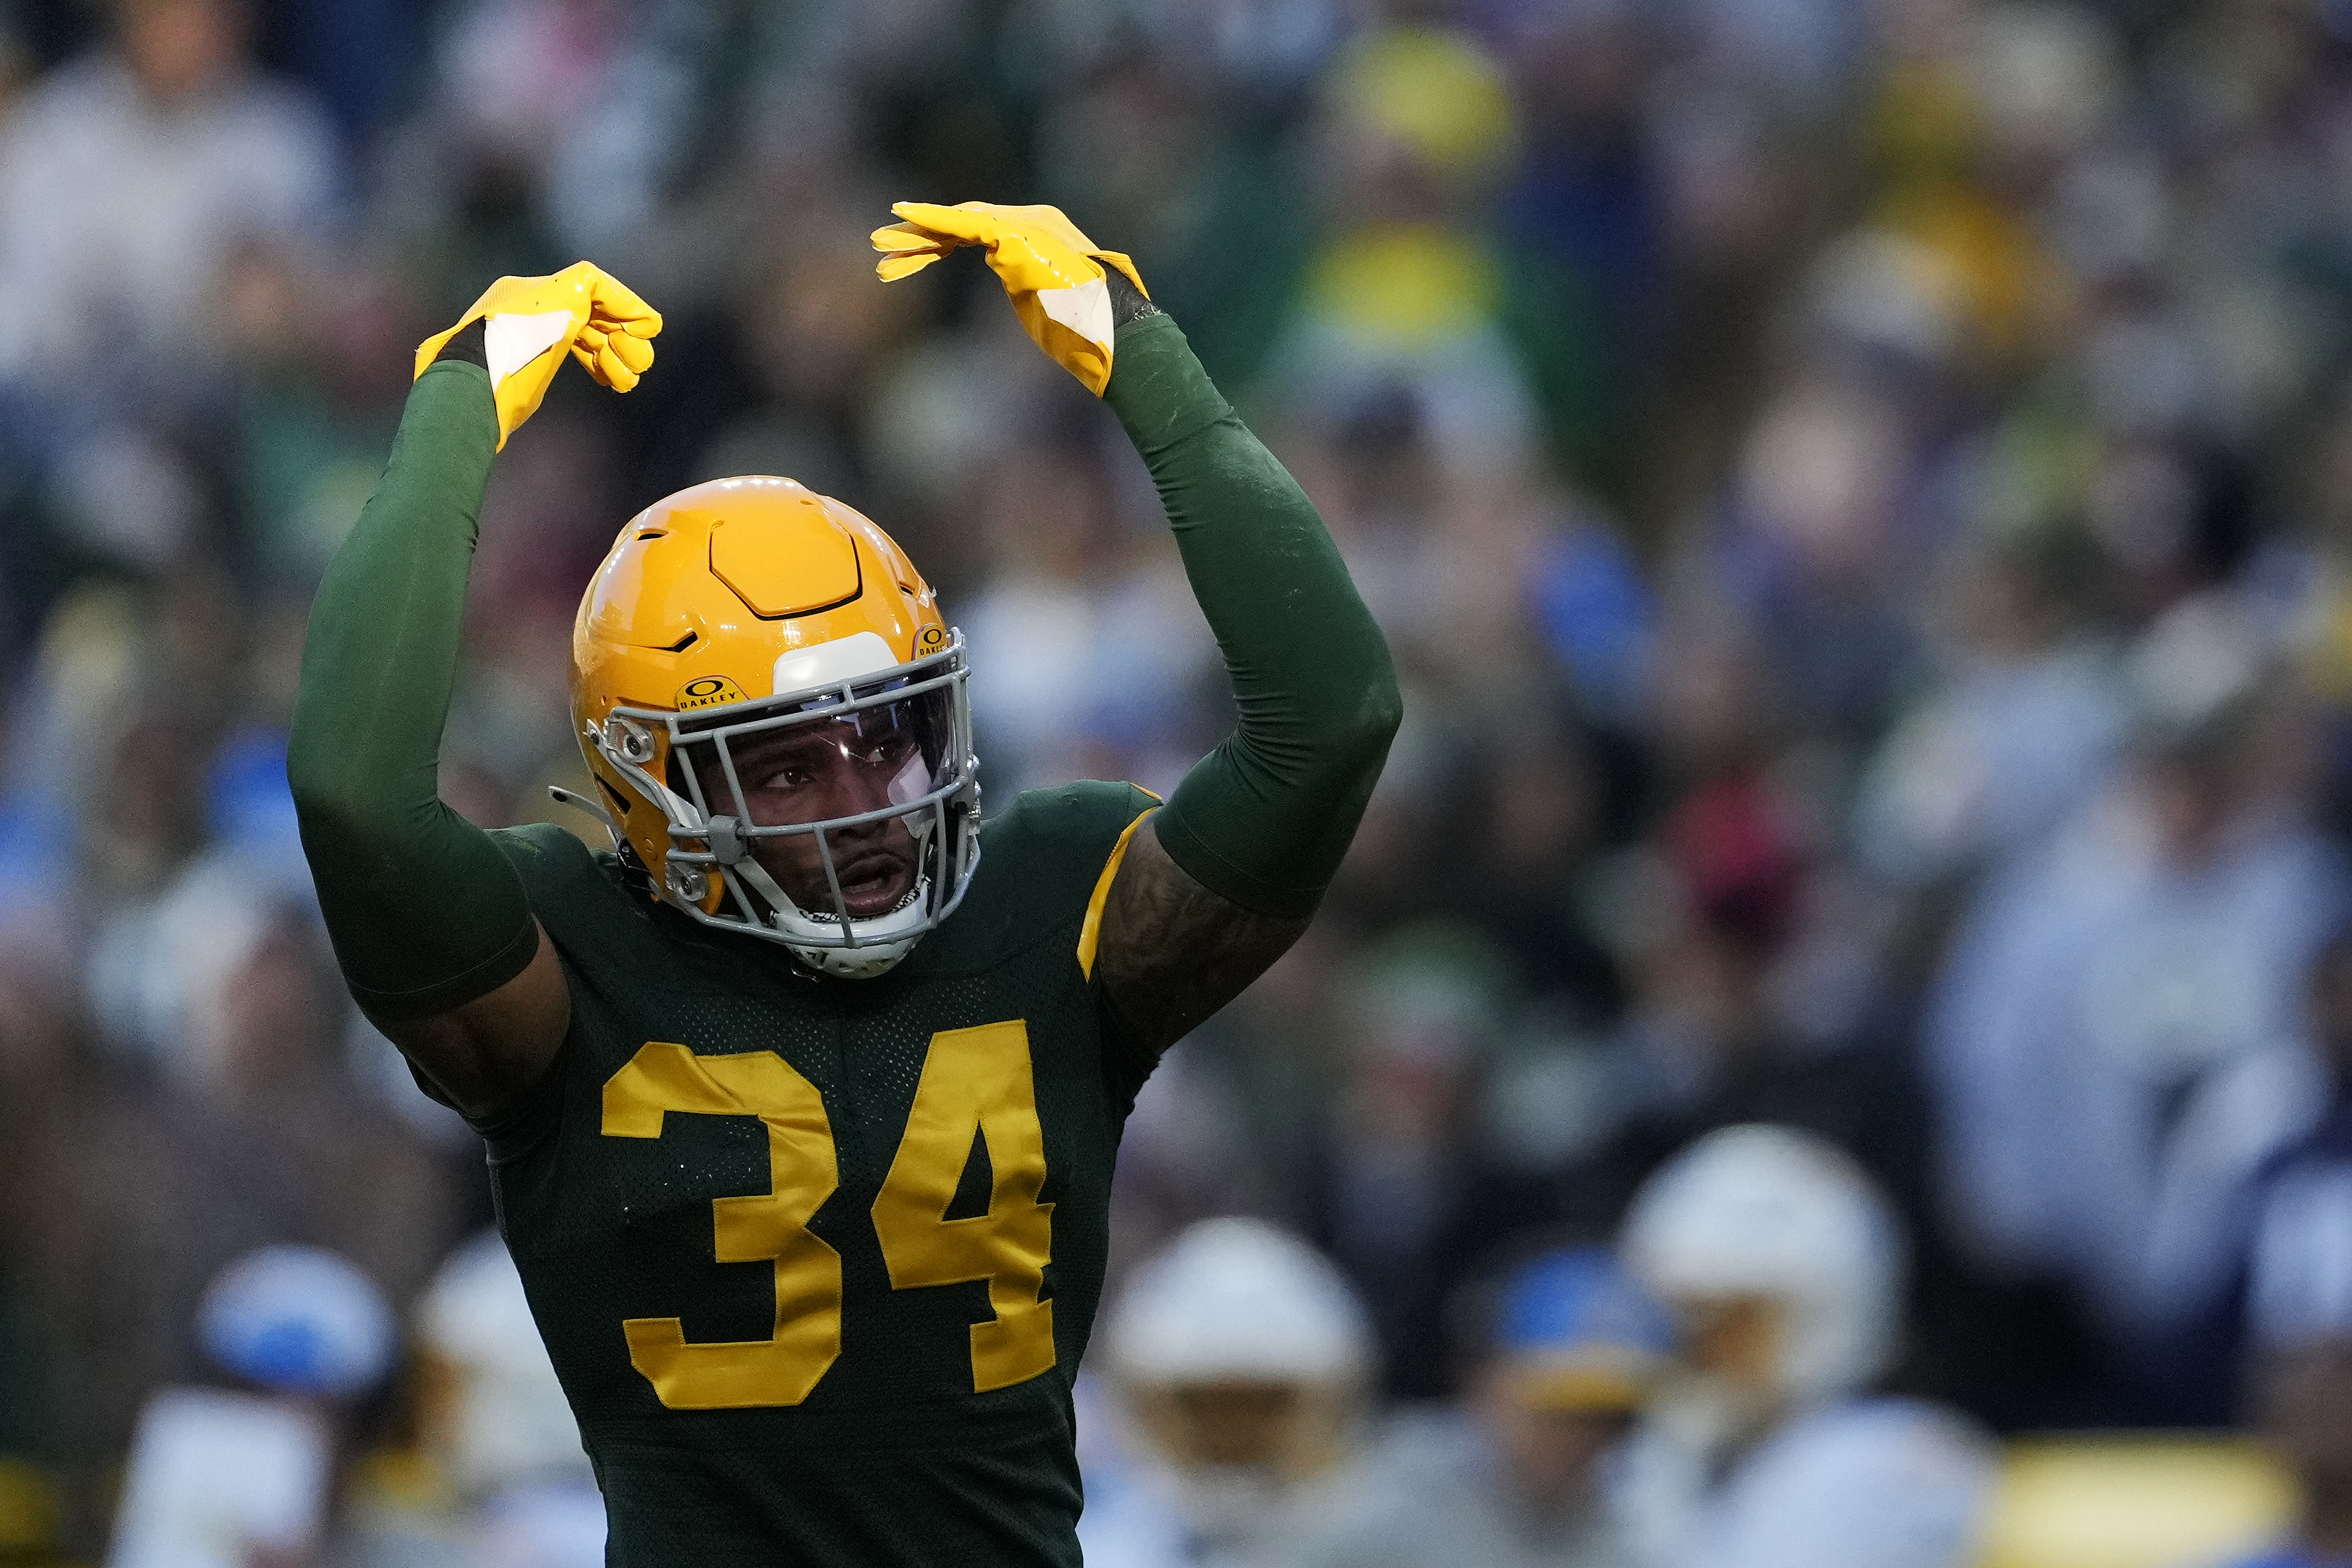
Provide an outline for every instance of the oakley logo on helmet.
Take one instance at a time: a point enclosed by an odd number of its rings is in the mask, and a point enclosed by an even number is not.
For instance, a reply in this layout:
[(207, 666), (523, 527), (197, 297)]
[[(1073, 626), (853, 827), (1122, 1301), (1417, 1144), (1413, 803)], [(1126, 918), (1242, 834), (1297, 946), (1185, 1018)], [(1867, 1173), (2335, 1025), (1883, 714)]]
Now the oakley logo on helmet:
[(680, 711), (691, 710), (744, 700), (744, 694), (733, 680), (724, 676), (706, 676), (688, 683), (679, 689), (676, 705)]

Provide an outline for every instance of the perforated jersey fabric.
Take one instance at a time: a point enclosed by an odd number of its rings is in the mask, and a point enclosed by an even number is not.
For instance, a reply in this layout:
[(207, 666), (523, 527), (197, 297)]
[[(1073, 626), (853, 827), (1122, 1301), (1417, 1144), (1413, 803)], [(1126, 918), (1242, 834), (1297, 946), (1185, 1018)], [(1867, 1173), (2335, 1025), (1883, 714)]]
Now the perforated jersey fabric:
[[(544, 826), (496, 833), (569, 977), (573, 1021), (554, 1068), (529, 1103), (485, 1133), (499, 1221), (604, 1490), (614, 1566), (1076, 1564), (1079, 1496), (1070, 1389), (1101, 1292), (1113, 1158), (1147, 1065), (1113, 1037), (1076, 952), (1088, 899), (1121, 832), (1154, 802), (1131, 785), (1081, 784), (1024, 795), (982, 828), (982, 859), (961, 908), (889, 974), (858, 982), (813, 976), (772, 945), (698, 927), (633, 886), (615, 860)], [(823, 1098), (839, 1183), (804, 1226), (841, 1258), (840, 1352), (798, 1405), (671, 1409), (632, 1358), (625, 1321), (677, 1318), (686, 1342), (755, 1344), (778, 1332), (777, 1271), (771, 1261), (718, 1262), (712, 1200), (771, 1193), (767, 1126), (754, 1115), (667, 1112), (657, 1138), (605, 1132), (606, 1086), (652, 1042), (674, 1042), (703, 1058), (772, 1051)], [(996, 1321), (988, 1280), (893, 1289), (873, 1207), (902, 1144), (928, 1058), (959, 1044), (934, 1035), (1018, 1021), (1025, 1033), (1046, 1174), (1037, 1202), (1053, 1205), (1042, 1299), (1051, 1300), (1052, 1364), (1039, 1374), (982, 1393), (973, 1327)], [(945, 1218), (987, 1213), (997, 1147), (979, 1135)]]

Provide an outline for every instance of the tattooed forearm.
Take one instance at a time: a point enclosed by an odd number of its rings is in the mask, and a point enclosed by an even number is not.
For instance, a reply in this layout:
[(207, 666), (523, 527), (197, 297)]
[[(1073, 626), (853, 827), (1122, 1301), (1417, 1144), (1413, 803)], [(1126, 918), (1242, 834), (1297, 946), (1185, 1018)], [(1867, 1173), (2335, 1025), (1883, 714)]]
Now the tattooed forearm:
[(1135, 836), (1105, 904), (1095, 975), (1134, 1047), (1155, 1057), (1242, 992), (1296, 941), (1308, 922), (1306, 917), (1275, 918), (1245, 910), (1207, 889), (1170, 858), (1148, 822)]

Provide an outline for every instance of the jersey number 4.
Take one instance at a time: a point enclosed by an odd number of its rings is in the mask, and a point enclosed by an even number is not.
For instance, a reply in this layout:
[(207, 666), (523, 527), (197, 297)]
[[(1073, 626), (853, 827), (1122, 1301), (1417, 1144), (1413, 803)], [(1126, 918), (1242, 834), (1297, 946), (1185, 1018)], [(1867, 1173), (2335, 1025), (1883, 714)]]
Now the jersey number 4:
[[(820, 1092), (773, 1051), (700, 1058), (680, 1044), (649, 1042), (603, 1088), (602, 1131), (607, 1136), (659, 1139), (667, 1112), (757, 1116), (768, 1132), (771, 1192), (712, 1199), (717, 1260), (773, 1264), (775, 1330), (768, 1340), (726, 1342), (687, 1342), (679, 1318), (630, 1319), (622, 1324), (633, 1364), (668, 1408), (698, 1409), (799, 1405), (840, 1355), (843, 1293), (842, 1258), (806, 1225), (838, 1185), (836, 1150)], [(1006, 1387), (1043, 1373), (1055, 1363), (1051, 1300), (1038, 1300), (1050, 1254), (1052, 1205), (1036, 1201), (1047, 1172), (1024, 1024), (1017, 1020), (933, 1035), (903, 1137), (871, 1214), (894, 1289), (987, 1280), (993, 1319), (970, 1327), (973, 1390)], [(984, 1140), (994, 1181), (987, 1213), (945, 1219), (977, 1137)]]

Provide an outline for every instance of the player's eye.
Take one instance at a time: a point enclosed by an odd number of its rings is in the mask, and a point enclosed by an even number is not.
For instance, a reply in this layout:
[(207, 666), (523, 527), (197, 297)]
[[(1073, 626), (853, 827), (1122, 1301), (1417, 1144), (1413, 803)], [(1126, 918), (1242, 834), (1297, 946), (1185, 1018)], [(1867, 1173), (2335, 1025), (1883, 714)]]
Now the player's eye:
[(803, 788), (814, 782), (814, 770), (796, 763), (782, 765), (772, 770), (756, 787), (765, 790), (785, 790)]

